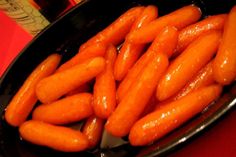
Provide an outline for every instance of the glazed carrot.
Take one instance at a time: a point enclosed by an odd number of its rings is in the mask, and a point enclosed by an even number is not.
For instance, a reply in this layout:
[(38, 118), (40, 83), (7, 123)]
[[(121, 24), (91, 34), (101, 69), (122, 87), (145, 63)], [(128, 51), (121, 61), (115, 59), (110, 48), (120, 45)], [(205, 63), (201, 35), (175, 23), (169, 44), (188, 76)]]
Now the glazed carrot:
[(31, 121), (27, 121), (20, 126), (19, 129), (20, 134), (23, 139), (32, 143), (35, 144), (48, 147), (57, 150), (65, 152), (76, 152), (84, 150), (88, 148), (89, 144), (87, 137), (80, 132), (66, 127), (60, 126), (56, 126), (46, 123), (40, 121), (30, 120)]
[(94, 44), (89, 46), (82, 51), (77, 53), (77, 54), (68, 61), (61, 65), (57, 70), (57, 72), (59, 72), (67, 69), (71, 67), (88, 59), (96, 57), (103, 57), (105, 55), (106, 49), (107, 46), (105, 44), (98, 42), (100, 43), (94, 43)]
[[(116, 60), (114, 70), (114, 75), (116, 80), (122, 80), (127, 73), (130, 68), (134, 64), (141, 54), (145, 46), (145, 44), (134, 44), (126, 40), (125, 40)], [(133, 25), (131, 29), (131, 33), (134, 30), (138, 29), (146, 25), (152, 21), (157, 18), (158, 14), (157, 7), (153, 6), (154, 5), (149, 5), (144, 9), (142, 13), (136, 20)]]
[(210, 31), (211, 30), (222, 30), (224, 26), (225, 21), (227, 17), (227, 14), (218, 14), (220, 15), (216, 15), (210, 16), (203, 20), (189, 26), (188, 26), (180, 31), (179, 34), (177, 48), (175, 53), (174, 54), (175, 56), (179, 54), (181, 52), (193, 41), (198, 37), (203, 34)]
[(201, 36), (189, 45), (184, 52), (179, 55), (172, 63), (169, 67), (166, 73), (161, 79), (157, 87), (157, 91), (156, 94), (157, 98), (161, 101), (166, 99), (172, 96), (178, 92), (181, 88), (183, 88), (186, 83), (208, 62), (209, 62), (217, 50), (221, 37), (221, 32), (219, 31), (212, 31)]
[(190, 80), (177, 94), (174, 99), (175, 100), (179, 99), (179, 98), (184, 96), (193, 91), (202, 87), (210, 85), (214, 83), (215, 81), (213, 75), (212, 61), (205, 66), (191, 79)]
[(23, 84), (15, 95), (10, 102), (6, 109), (5, 116), (6, 121), (11, 125), (14, 126), (18, 126), (24, 122), (30, 113), (32, 109), (37, 101), (37, 99), (35, 91), (35, 87), (38, 82), (45, 77), (46, 77), (55, 71), (61, 59), (61, 56), (57, 54), (53, 54), (48, 57), (34, 69), (32, 73), (29, 75)]
[(83, 84), (87, 82), (98, 75), (104, 69), (105, 65), (105, 60), (101, 57), (94, 57), (96, 58), (89, 59), (68, 69), (61, 72), (56, 73), (50, 76), (43, 79), (37, 84), (36, 88), (36, 92), (37, 96), (42, 103), (49, 103), (56, 100), (65, 94), (77, 88)]
[(141, 28), (135, 31), (131, 32), (127, 38), (128, 38), (128, 40), (134, 43), (147, 43), (153, 41), (155, 38), (164, 27), (169, 26), (173, 26), (177, 28), (177, 29), (181, 29), (197, 21), (198, 21), (201, 16), (201, 12), (199, 8), (195, 6), (191, 5), (189, 5), (181, 8), (171, 13), (161, 17), (149, 23), (148, 25)]
[(155, 111), (157, 109), (158, 109), (171, 102), (177, 100), (198, 89), (207, 86), (211, 85), (216, 82), (215, 81), (213, 76), (213, 72), (212, 63), (214, 61), (211, 61), (205, 66), (192, 78), (188, 81), (188, 82), (178, 93), (171, 97), (163, 101), (156, 103)]
[(118, 18), (111, 24), (103, 30), (101, 31), (93, 37), (88, 40), (87, 42), (82, 45), (81, 44), (80, 51), (81, 51), (90, 45), (91, 45), (97, 42), (102, 42), (106, 44), (112, 44), (116, 46), (122, 42), (127, 34), (130, 30), (132, 26), (132, 25), (136, 19), (142, 12), (144, 8), (145, 7), (138, 6), (140, 7), (134, 7), (130, 9), (123, 14)]
[(156, 38), (148, 49), (146, 53), (144, 53), (141, 57), (129, 71), (125, 78), (123, 80), (120, 84), (117, 90), (117, 96), (118, 102), (121, 101), (121, 100), (124, 96), (128, 92), (131, 85), (137, 78), (140, 72), (146, 65), (154, 56), (156, 54), (162, 52), (166, 53), (169, 57), (173, 53), (177, 43), (178, 34), (177, 30), (173, 27), (165, 27)]
[(137, 17), (132, 26), (130, 31), (132, 32), (133, 31), (140, 28), (145, 25), (146, 25), (158, 17), (158, 8), (156, 6), (152, 5), (148, 5), (148, 6), (144, 8), (140, 15)]
[(162, 53), (158, 53), (146, 66), (140, 73), (140, 75), (136, 81), (132, 84), (129, 91), (120, 102), (115, 110), (108, 119), (105, 126), (106, 130), (110, 133), (115, 136), (121, 137), (127, 135), (129, 132), (132, 126), (138, 119), (144, 110), (156, 87), (158, 81), (166, 69), (168, 65), (168, 59), (167, 55)]
[(81, 93), (88, 92), (91, 90), (90, 84), (87, 82), (81, 85), (77, 88), (73, 90), (68, 92), (66, 95), (67, 96), (71, 96), (75, 94)]
[(133, 126), (130, 132), (129, 136), (129, 140), (132, 146), (137, 146), (146, 145), (162, 137), (188, 120), (200, 112), (206, 107), (214, 100), (219, 97), (222, 89), (221, 85), (210, 85), (212, 86), (205, 87), (195, 91), (184, 97), (178, 100), (171, 103), (167, 104), (162, 108), (151, 113), (137, 121)]
[(234, 6), (231, 10), (230, 12), (224, 28), (223, 37), (222, 41), (219, 47), (213, 66), (213, 71), (215, 80), (221, 84), (226, 85), (230, 84), (232, 82), (236, 79), (236, 32), (236, 6)]
[(86, 136), (89, 141), (89, 148), (93, 148), (98, 144), (101, 139), (101, 138), (103, 131), (104, 124), (104, 120), (99, 118), (95, 116), (92, 116), (87, 119), (82, 131), (82, 133)]
[(79, 121), (92, 115), (93, 113), (92, 104), (92, 95), (88, 93), (81, 93), (75, 95), (66, 97), (57, 101), (52, 102), (52, 103), (40, 105), (36, 107), (33, 113), (33, 120), (37, 120), (46, 122), (52, 124), (60, 124), (58, 125), (64, 124), (68, 124), (70, 123)]
[(95, 115), (101, 118), (106, 118), (114, 111), (116, 104), (116, 83), (114, 78), (113, 67), (114, 69), (114, 64), (116, 57), (117, 53), (116, 48), (112, 45), (110, 45), (107, 50), (105, 58), (106, 60), (106, 64), (105, 68), (96, 78), (94, 89), (93, 110), (94, 108)]

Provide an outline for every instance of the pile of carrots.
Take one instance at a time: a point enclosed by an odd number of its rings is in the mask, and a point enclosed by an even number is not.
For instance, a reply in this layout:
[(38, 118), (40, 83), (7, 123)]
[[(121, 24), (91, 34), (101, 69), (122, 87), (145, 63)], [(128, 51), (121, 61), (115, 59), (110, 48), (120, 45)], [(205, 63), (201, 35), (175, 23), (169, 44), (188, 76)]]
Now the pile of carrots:
[[(164, 16), (158, 17), (158, 8), (152, 5), (147, 6), (138, 6), (130, 9), (123, 14), (110, 25), (80, 46), (78, 53), (65, 63), (60, 64), (61, 57), (58, 53), (50, 55), (32, 72), (6, 108), (5, 119), (11, 125), (19, 128), (20, 136), (25, 140), (35, 144), (66, 152), (76, 152), (93, 148), (98, 145), (104, 129), (114, 136), (121, 137), (128, 136), (131, 146), (141, 146), (149, 144), (157, 140), (176, 128), (200, 112), (219, 97), (223, 86), (228, 85), (235, 81), (236, 75), (236, 5), (231, 9), (229, 13), (209, 16), (201, 20), (201, 10), (193, 5), (185, 6)], [(76, 130), (65, 125), (78, 122), (84, 120), (85, 124), (81, 130)], [(39, 100), (41, 105), (35, 105)], [(121, 43), (121, 48), (117, 49)]]

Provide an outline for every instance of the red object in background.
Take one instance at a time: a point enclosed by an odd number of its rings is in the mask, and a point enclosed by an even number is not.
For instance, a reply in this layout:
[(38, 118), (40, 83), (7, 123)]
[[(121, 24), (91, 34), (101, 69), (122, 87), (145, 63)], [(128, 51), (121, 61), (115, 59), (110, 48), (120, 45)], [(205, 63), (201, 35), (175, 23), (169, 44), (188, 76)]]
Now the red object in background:
[[(233, 109), (233, 111), (228, 113), (225, 117), (210, 129), (196, 138), (179, 150), (175, 151), (170, 157), (186, 157), (184, 156), (191, 157), (236, 157), (236, 109)], [(33, 37), (28, 34), (14, 22), (4, 14), (0, 10), (0, 77), (10, 63), (22, 49)]]
[(192, 140), (182, 148), (181, 149), (174, 152), (168, 157), (236, 157), (236, 110), (234, 107), (234, 109), (226, 114), (223, 118), (218, 121), (209, 129)]
[(11, 19), (6, 15), (2, 12), (0, 10), (0, 76), (1, 76), (10, 63), (23, 48), (32, 38), (32, 36), (24, 31), (21, 27), (16, 24), (16, 22)]

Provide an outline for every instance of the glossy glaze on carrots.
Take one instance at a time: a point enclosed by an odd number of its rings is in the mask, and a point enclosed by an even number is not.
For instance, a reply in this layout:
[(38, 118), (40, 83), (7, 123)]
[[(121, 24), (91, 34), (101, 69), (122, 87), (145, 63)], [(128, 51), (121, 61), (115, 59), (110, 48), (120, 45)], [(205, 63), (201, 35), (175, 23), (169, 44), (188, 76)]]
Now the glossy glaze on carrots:
[(26, 120), (34, 106), (38, 99), (35, 92), (36, 86), (37, 85), (39, 81), (53, 73), (56, 69), (61, 59), (61, 56), (57, 54), (53, 54), (48, 57), (40, 64), (38, 65), (28, 77), (18, 91), (9, 104), (6, 109), (5, 116), (6, 121), (11, 125), (14, 126), (18, 126), (24, 122)]
[[(236, 6), (227, 14), (213, 15), (199, 21), (202, 11), (194, 5), (185, 6), (159, 18), (157, 6), (149, 5), (134, 7), (125, 12), (112, 23), (80, 46), (77, 54), (56, 69), (61, 59), (60, 55), (56, 54), (51, 55), (32, 72), (7, 107), (5, 118), (8, 123), (15, 127), (19, 126), (19, 131), (22, 138), (31, 143), (65, 152), (76, 152), (98, 148), (104, 130), (114, 136), (121, 137), (128, 136), (131, 146), (140, 146), (147, 145), (161, 138), (203, 110), (220, 96), (223, 87), (235, 81), (236, 73), (236, 58), (235, 54), (236, 36), (235, 32)], [(80, 129), (69, 126), (84, 123)], [(38, 100), (42, 103), (37, 106), (33, 107)], [(32, 113), (32, 121), (28, 115)]]

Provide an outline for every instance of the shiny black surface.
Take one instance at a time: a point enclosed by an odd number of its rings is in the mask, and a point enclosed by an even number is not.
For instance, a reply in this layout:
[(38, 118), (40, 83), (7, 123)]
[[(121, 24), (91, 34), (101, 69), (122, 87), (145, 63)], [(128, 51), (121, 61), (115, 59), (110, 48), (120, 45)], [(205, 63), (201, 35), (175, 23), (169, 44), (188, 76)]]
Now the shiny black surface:
[[(162, 15), (188, 4), (196, 4), (203, 10), (203, 16), (228, 12), (232, 6), (236, 3), (234, 0), (152, 0), (87, 0), (73, 9), (64, 16), (60, 18), (38, 35), (18, 56), (5, 73), (0, 82), (0, 115), (2, 116), (5, 108), (9, 101), (19, 88), (30, 72), (45, 58), (51, 53), (56, 52), (63, 54), (63, 61), (65, 61), (76, 53), (79, 46), (97, 32), (107, 26), (112, 21), (129, 8), (138, 5), (143, 5), (154, 4), (158, 6), (160, 15)], [(108, 150), (101, 150), (99, 149), (86, 152), (76, 153), (61, 153), (47, 148), (36, 146), (20, 140), (17, 129), (9, 126), (5, 123), (4, 118), (0, 122), (0, 157), (37, 157), (41, 156), (48, 157), (56, 156), (59, 157), (90, 156), (101, 156), (101, 154), (105, 156), (119, 157), (128, 156), (146, 156), (165, 155), (177, 148), (176, 146), (181, 147), (181, 144), (187, 142), (193, 135), (197, 134), (221, 117), (229, 110), (235, 106), (235, 86), (232, 85), (224, 89), (224, 92), (221, 98), (207, 110), (197, 116), (177, 130), (151, 145), (146, 147), (131, 147), (129, 144)]]

